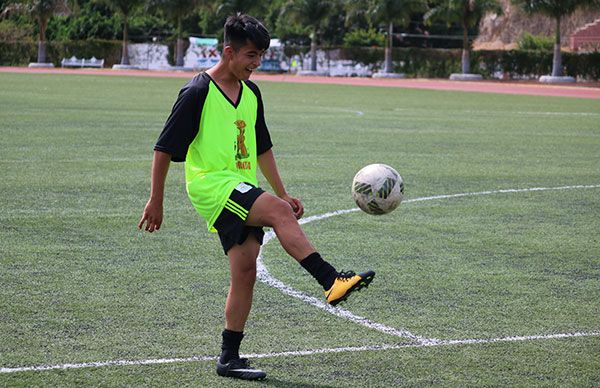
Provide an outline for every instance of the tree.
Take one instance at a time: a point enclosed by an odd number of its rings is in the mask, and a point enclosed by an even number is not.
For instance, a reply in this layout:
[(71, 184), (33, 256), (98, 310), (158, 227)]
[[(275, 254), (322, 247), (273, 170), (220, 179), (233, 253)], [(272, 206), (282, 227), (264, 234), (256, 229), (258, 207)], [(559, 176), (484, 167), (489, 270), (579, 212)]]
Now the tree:
[(425, 14), (425, 20), (429, 23), (436, 20), (440, 20), (445, 21), (449, 25), (456, 23), (461, 25), (463, 33), (462, 62), (462, 73), (466, 74), (470, 73), (470, 58), (471, 42), (468, 35), (470, 28), (478, 28), (481, 19), (488, 13), (502, 14), (502, 8), (498, 0), (440, 0), (430, 11)]
[(46, 63), (46, 31), (50, 18), (56, 14), (66, 14), (70, 13), (69, 2), (66, 0), (25, 0), (20, 2), (10, 2), (5, 7), (3, 14), (5, 15), (13, 12), (16, 13), (27, 13), (37, 21), (39, 30), (38, 33), (38, 46), (37, 63)]
[(292, 23), (305, 27), (310, 36), (310, 53), (311, 57), (310, 70), (317, 71), (317, 39), (323, 28), (328, 21), (330, 14), (334, 8), (334, 1), (322, 0), (289, 0), (281, 10), (281, 15), (289, 17)]
[(580, 7), (600, 7), (600, 1), (596, 0), (512, 0), (513, 4), (517, 5), (527, 13), (532, 14), (540, 13), (555, 19), (556, 25), (552, 73), (552, 77), (560, 77), (562, 73), (561, 42), (560, 24), (562, 19), (568, 16)]
[(224, 22), (224, 20), (229, 16), (239, 12), (246, 14), (254, 12), (257, 16), (261, 14), (265, 11), (264, 3), (253, 0), (221, 0), (223, 1), (215, 2), (217, 16), (222, 18)]
[[(200, 27), (206, 31), (210, 31), (222, 39), (223, 35), (223, 27), (227, 18), (238, 13), (249, 14), (253, 16), (269, 14), (267, 16), (272, 15), (270, 8), (267, 13), (266, 2), (258, 2), (254, 0), (226, 0), (216, 1), (202, 0), (200, 9), (201, 17)], [(276, 7), (278, 2), (284, 1), (282, 0), (271, 2), (271, 7)], [(259, 21), (262, 18), (258, 17)]]
[(194, 13), (198, 8), (200, 4), (200, 0), (149, 0), (149, 8), (155, 8), (161, 10), (164, 15), (175, 22), (176, 28), (175, 66), (180, 67), (184, 66), (184, 55), (183, 24), (183, 20), (188, 16)]
[(143, 0), (101, 0), (114, 10), (120, 12), (123, 17), (123, 30), (122, 53), (120, 64), (122, 65), (129, 66), (130, 64), (128, 51), (129, 31), (129, 18), (132, 13), (139, 7), (143, 4)]
[(387, 31), (386, 40), (384, 67), (383, 73), (393, 73), (392, 57), (393, 37), (393, 33), (394, 25), (406, 25), (410, 20), (411, 15), (417, 12), (423, 12), (426, 8), (426, 3), (422, 0), (369, 0), (367, 12), (368, 17), (377, 24), (384, 24)]

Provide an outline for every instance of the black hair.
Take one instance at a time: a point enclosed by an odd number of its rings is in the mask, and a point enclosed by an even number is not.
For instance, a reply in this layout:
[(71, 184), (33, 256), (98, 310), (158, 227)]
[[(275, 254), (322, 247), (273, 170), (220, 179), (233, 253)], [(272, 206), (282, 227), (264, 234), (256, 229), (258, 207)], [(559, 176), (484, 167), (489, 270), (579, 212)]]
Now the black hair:
[(231, 45), (237, 52), (242, 46), (246, 45), (248, 40), (254, 44), (259, 50), (265, 50), (269, 48), (270, 42), (270, 35), (268, 31), (260, 21), (253, 17), (242, 13), (238, 13), (228, 17), (224, 26), (224, 46)]

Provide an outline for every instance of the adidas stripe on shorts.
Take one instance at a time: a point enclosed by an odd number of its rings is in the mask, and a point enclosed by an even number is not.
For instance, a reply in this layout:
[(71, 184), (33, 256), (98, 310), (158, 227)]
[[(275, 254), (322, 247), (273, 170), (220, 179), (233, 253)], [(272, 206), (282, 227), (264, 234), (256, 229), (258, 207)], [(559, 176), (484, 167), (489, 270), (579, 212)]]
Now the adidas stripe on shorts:
[(219, 216), (215, 221), (214, 226), (218, 233), (225, 254), (236, 244), (243, 244), (251, 233), (262, 246), (264, 234), (263, 228), (259, 227), (249, 226), (245, 224), (249, 211), (255, 201), (265, 191), (260, 188), (247, 183), (240, 183), (232, 192)]

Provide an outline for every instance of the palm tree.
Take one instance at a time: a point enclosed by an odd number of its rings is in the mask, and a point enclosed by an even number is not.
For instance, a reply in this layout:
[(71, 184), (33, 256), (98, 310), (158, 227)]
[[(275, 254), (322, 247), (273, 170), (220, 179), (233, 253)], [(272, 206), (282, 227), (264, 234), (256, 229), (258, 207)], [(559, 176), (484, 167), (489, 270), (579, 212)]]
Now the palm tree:
[(224, 19), (228, 16), (232, 15), (239, 12), (247, 14), (253, 12), (257, 14), (262, 14), (265, 10), (265, 3), (252, 0), (222, 0), (217, 2), (212, 2), (216, 7), (216, 11), (218, 18), (219, 16)]
[(51, 66), (51, 64), (46, 64), (46, 30), (50, 19), (53, 15), (58, 14), (66, 15), (70, 13), (69, 1), (65, 0), (24, 0), (26, 1), (14, 2), (9, 2), (2, 13), (5, 15), (13, 12), (16, 13), (27, 13), (37, 20), (39, 29), (38, 36), (38, 44), (37, 63)]
[(160, 9), (166, 17), (174, 21), (176, 25), (176, 37), (175, 60), (175, 67), (182, 67), (184, 64), (184, 55), (183, 24), (183, 20), (197, 10), (200, 4), (200, 0), (149, 0), (149, 7)]
[(311, 56), (310, 71), (315, 72), (317, 69), (317, 39), (327, 21), (330, 14), (335, 7), (334, 1), (324, 0), (289, 0), (281, 10), (281, 14), (289, 16), (292, 22), (298, 25), (305, 27), (308, 31), (310, 39), (310, 54)]
[(410, 20), (411, 15), (417, 12), (425, 11), (426, 7), (426, 2), (422, 0), (369, 0), (367, 13), (370, 19), (378, 23), (386, 24), (387, 32), (386, 36), (387, 40), (385, 50), (385, 56), (383, 73), (388, 74), (393, 73), (392, 55), (393, 39), (393, 32), (394, 24), (399, 25), (406, 25)]
[[(287, 0), (279, 0), (268, 2), (261, 2), (253, 0), (199, 0), (199, 7), (198, 7), (200, 19), (199, 26), (203, 31), (208, 32), (214, 35), (222, 38), (224, 24), (227, 18), (238, 13), (249, 14), (253, 16), (264, 15), (273, 17), (276, 8), (276, 14), (279, 14), (279, 7), (276, 6)], [(262, 18), (258, 17), (259, 21)]]
[(555, 19), (556, 23), (554, 50), (553, 58), (552, 77), (562, 77), (561, 39), (560, 26), (561, 20), (574, 12), (577, 8), (586, 6), (593, 7), (600, 7), (600, 1), (596, 0), (512, 0), (513, 4), (517, 5), (529, 14), (534, 14), (539, 13)]
[(435, 20), (444, 20), (450, 25), (454, 23), (460, 24), (463, 30), (462, 67), (462, 74), (466, 74), (470, 73), (470, 56), (471, 42), (468, 36), (469, 29), (477, 27), (483, 17), (488, 13), (502, 14), (502, 8), (498, 0), (442, 0), (429, 11), (425, 15), (425, 20), (430, 23)]
[(116, 11), (120, 12), (123, 17), (123, 29), (122, 52), (120, 64), (122, 66), (128, 66), (130, 65), (128, 49), (128, 43), (129, 39), (128, 35), (129, 23), (129, 17), (137, 8), (143, 4), (144, 0), (100, 0)]

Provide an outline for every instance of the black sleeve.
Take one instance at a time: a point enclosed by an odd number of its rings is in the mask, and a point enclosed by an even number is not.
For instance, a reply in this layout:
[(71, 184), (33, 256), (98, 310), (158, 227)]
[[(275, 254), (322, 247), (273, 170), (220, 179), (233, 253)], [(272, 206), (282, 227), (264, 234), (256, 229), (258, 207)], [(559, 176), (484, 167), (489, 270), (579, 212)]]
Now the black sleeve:
[(257, 156), (271, 149), (273, 145), (271, 141), (270, 135), (265, 121), (264, 114), (264, 108), (262, 98), (259, 90), (256, 84), (250, 81), (246, 81), (246, 83), (256, 96), (258, 104), (257, 118), (255, 128), (257, 148)]
[(175, 162), (183, 162), (185, 160), (189, 146), (196, 136), (198, 132), (202, 110), (208, 90), (208, 83), (203, 82), (203, 78), (200, 74), (182, 88), (162, 131), (155, 145), (154, 150), (162, 151), (171, 155), (171, 160)]

